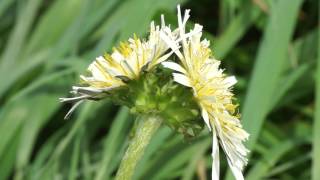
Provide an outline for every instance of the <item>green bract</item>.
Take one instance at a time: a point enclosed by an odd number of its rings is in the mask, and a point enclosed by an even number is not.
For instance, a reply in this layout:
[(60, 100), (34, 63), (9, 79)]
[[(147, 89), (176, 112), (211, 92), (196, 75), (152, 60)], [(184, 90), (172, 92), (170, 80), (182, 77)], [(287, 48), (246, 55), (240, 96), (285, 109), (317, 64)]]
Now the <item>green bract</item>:
[(205, 124), (201, 120), (199, 108), (195, 101), (190, 89), (179, 85), (172, 80), (171, 71), (160, 67), (149, 72), (144, 72), (139, 79), (126, 81), (127, 86), (120, 87), (108, 92), (110, 97), (114, 103), (127, 106), (129, 107), (131, 112), (138, 115), (143, 114), (155, 114), (160, 116), (164, 119), (164, 123), (173, 129), (181, 133), (186, 137), (192, 137), (198, 134), (203, 128)]

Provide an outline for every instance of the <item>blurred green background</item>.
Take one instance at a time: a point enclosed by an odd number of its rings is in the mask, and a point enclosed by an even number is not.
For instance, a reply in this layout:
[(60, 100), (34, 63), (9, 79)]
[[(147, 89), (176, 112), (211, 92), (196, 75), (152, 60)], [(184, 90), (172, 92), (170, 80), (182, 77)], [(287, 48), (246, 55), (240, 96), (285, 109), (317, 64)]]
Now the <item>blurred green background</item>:
[[(182, 7), (191, 9), (190, 28), (195, 22), (204, 25), (205, 37), (210, 40), (215, 57), (222, 60), (222, 65), (228, 74), (235, 74), (239, 82), (234, 90), (238, 98), (244, 127), (251, 135), (247, 145), (251, 151), (249, 164), (245, 171), (246, 180), (266, 179), (305, 180), (309, 179), (320, 180), (320, 58), (318, 54), (319, 32), (319, 2), (315, 0), (165, 0), (0, 0), (0, 180), (7, 179), (21, 180), (26, 179), (70, 179), (101, 180), (113, 178), (128, 142), (134, 117), (128, 113), (128, 109), (111, 104), (108, 100), (96, 102), (87, 102), (80, 106), (69, 120), (62, 119), (72, 105), (59, 103), (58, 98), (67, 96), (71, 86), (79, 82), (78, 76), (96, 56), (108, 51), (121, 40), (125, 40), (134, 33), (144, 37), (149, 29), (149, 24), (152, 19), (159, 23), (160, 14), (164, 13), (167, 22), (176, 28), (176, 5), (180, 3)], [(162, 127), (153, 139), (137, 168), (134, 177), (139, 180), (181, 179), (185, 180), (198, 179), (203, 180), (211, 178), (211, 136), (206, 129), (198, 138), (187, 140), (167, 127)], [(228, 170), (225, 158), (221, 155), (221, 179), (232, 179)]]

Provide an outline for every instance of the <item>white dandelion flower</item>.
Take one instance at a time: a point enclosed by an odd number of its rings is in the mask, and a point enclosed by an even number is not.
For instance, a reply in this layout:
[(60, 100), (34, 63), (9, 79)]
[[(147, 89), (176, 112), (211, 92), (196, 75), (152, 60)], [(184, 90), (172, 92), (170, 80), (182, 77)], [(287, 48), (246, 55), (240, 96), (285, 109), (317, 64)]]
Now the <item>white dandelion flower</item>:
[(112, 53), (97, 57), (89, 66), (88, 69), (90, 76), (80, 76), (81, 79), (86, 86), (73, 86), (71, 93), (75, 94), (77, 97), (67, 98), (59, 98), (63, 102), (74, 102), (74, 105), (67, 114), (66, 119), (78, 105), (86, 99), (100, 99), (104, 97), (107, 92), (115, 88), (126, 85), (126, 81), (131, 80), (138, 79), (143, 71), (149, 71), (158, 64), (166, 60), (173, 53), (168, 51), (168, 45), (160, 38), (160, 34), (164, 34), (172, 39), (176, 38), (175, 33), (171, 32), (170, 27), (166, 26), (164, 21), (164, 17), (161, 15), (161, 26), (156, 26), (152, 21), (150, 27), (150, 33), (146, 41), (138, 39), (135, 35), (126, 42), (121, 42), (118, 48), (114, 48)]
[[(209, 45), (209, 41), (205, 40), (201, 40), (202, 32), (202, 26), (196, 23), (194, 27), (189, 33), (185, 33), (185, 29), (186, 23), (189, 17), (189, 10), (185, 10), (184, 18), (182, 18), (179, 5), (178, 8), (178, 24), (179, 38), (175, 39), (170, 37), (164, 33), (160, 33), (162, 38), (175, 53), (179, 59), (179, 63), (171, 62), (162, 62), (163, 66), (176, 71), (173, 75), (175, 81), (185, 86), (192, 88), (194, 96), (202, 112), (202, 116), (205, 123), (213, 135), (212, 150), (212, 156), (213, 160), (212, 167), (212, 179), (219, 180), (219, 143), (227, 157), (229, 166), (237, 180), (243, 180), (242, 170), (247, 163), (246, 157), (249, 152), (243, 144), (244, 141), (248, 139), (248, 133), (243, 129), (238, 116), (236, 113), (237, 106), (232, 103), (233, 94), (231, 91), (232, 86), (237, 82), (234, 76), (226, 76), (219, 67), (220, 61), (213, 58)], [(179, 49), (180, 43), (182, 47)]]

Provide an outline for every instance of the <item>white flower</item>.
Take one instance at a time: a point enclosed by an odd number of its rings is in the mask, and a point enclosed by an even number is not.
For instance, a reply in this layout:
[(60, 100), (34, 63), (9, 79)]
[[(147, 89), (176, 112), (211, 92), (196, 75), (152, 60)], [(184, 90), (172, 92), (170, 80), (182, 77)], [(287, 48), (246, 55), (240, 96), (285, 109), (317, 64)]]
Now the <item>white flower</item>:
[[(175, 39), (168, 36), (164, 33), (160, 33), (162, 38), (175, 53), (178, 57), (180, 63), (170, 62), (163, 62), (162, 65), (177, 72), (172, 74), (175, 81), (185, 86), (192, 88), (194, 96), (201, 109), (204, 121), (213, 134), (212, 153), (213, 160), (212, 169), (212, 179), (219, 180), (219, 143), (227, 157), (228, 163), (236, 179), (240, 180), (244, 179), (242, 173), (243, 167), (247, 164), (247, 160), (246, 156), (249, 151), (245, 147), (243, 143), (249, 136), (247, 132), (243, 130), (236, 112), (237, 105), (234, 105), (232, 101), (233, 95), (231, 91), (232, 86), (237, 82), (234, 76), (226, 76), (221, 68), (219, 70), (220, 61), (213, 58), (209, 46), (209, 41), (205, 40), (201, 40), (202, 32), (202, 25), (195, 24), (194, 29), (185, 34), (185, 29), (186, 23), (189, 17), (189, 10), (186, 10), (183, 20), (182, 18), (179, 5), (178, 7), (178, 13), (179, 39)], [(180, 51), (180, 43), (182, 47)]]
[(109, 90), (126, 85), (126, 81), (131, 80), (138, 79), (143, 71), (149, 71), (158, 64), (166, 60), (173, 52), (166, 53), (169, 49), (166, 43), (160, 38), (160, 34), (166, 34), (169, 38), (176, 39), (175, 35), (168, 26), (165, 25), (164, 18), (165, 17), (161, 16), (162, 21), (161, 26), (156, 26), (151, 21), (149, 38), (145, 41), (141, 40), (134, 35), (134, 38), (130, 38), (127, 42), (121, 42), (118, 48), (114, 48), (112, 53), (97, 57), (96, 60), (89, 65), (88, 70), (91, 76), (80, 76), (81, 79), (86, 86), (73, 86), (71, 93), (75, 94), (77, 97), (67, 98), (59, 98), (63, 102), (74, 102), (74, 105), (67, 114), (65, 118), (67, 118), (81, 102), (86, 99), (102, 99)]

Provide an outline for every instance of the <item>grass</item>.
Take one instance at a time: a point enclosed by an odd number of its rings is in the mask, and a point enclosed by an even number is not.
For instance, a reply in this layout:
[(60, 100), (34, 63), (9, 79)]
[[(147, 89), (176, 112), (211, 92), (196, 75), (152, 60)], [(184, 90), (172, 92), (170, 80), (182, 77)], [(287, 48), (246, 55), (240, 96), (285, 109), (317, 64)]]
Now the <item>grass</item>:
[(320, 167), (320, 144), (319, 140), (320, 136), (319, 130), (318, 130), (320, 126), (320, 38), (319, 34), (320, 32), (318, 28), (318, 52), (317, 61), (316, 80), (316, 93), (315, 114), (314, 123), (313, 134), (314, 132), (313, 143), (314, 147), (313, 150), (313, 154), (312, 154), (314, 159), (313, 164), (312, 175), (312, 179), (319, 179), (320, 177), (320, 173), (318, 170)]
[[(215, 56), (222, 60), (222, 64), (228, 73), (236, 75), (239, 81), (234, 91), (239, 100), (243, 126), (251, 135), (247, 144), (251, 151), (249, 164), (245, 172), (246, 179), (320, 179), (320, 150), (319, 138), (320, 118), (320, 80), (319, 17), (319, 8), (316, 1), (308, 0), (258, 0), (238, 2), (231, 0), (210, 1), (206, 0), (195, 1), (187, 0), (126, 0), (122, 1), (110, 0), (54, 0), (50, 1), (30, 0), (25, 1), (11, 0), (1, 0), (0, 6), (0, 179), (86, 179), (90, 180), (113, 179), (130, 137), (134, 118), (126, 108), (114, 105), (108, 101), (90, 102), (81, 106), (69, 120), (62, 120), (71, 105), (58, 103), (58, 98), (67, 96), (70, 86), (78, 82), (78, 75), (84, 71), (93, 58), (111, 49), (113, 45), (135, 33), (142, 36), (146, 34), (149, 22), (153, 19), (159, 23), (160, 14), (164, 13), (168, 23), (176, 27), (175, 8), (179, 2), (185, 8), (191, 8), (191, 22), (204, 24), (205, 38), (210, 39)], [(210, 135), (206, 130), (197, 138), (188, 141), (164, 125), (156, 134), (138, 165), (133, 179), (181, 179), (186, 180), (210, 177), (211, 165), (210, 149), (211, 141)], [(221, 159), (222, 177), (226, 179), (230, 178), (225, 159)]]

